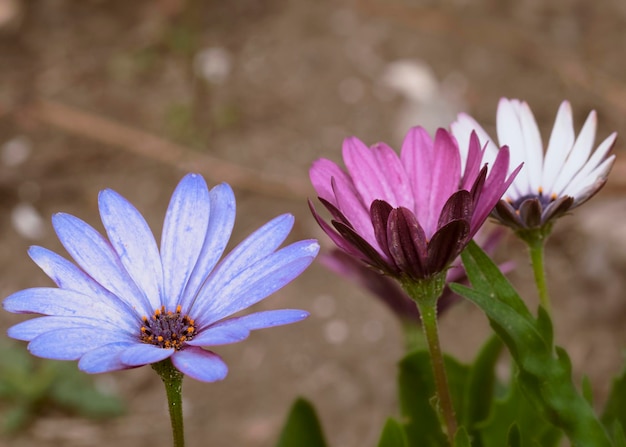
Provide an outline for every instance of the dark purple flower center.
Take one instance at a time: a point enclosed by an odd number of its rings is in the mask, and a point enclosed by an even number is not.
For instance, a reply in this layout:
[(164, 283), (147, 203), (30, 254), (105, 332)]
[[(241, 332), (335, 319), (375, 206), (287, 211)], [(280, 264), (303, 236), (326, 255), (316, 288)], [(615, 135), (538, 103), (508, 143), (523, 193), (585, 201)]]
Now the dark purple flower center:
[(506, 199), (511, 205), (514, 209), (519, 210), (521, 206), (526, 200), (531, 199), (537, 199), (543, 208), (544, 208), (557, 199), (556, 194), (547, 195), (543, 193), (541, 187), (538, 192), (534, 194), (527, 194), (518, 198), (514, 201)]
[(151, 318), (146, 317), (142, 317), (143, 324), (141, 328), (140, 340), (145, 343), (153, 344), (162, 348), (180, 350), (185, 342), (192, 339), (196, 331), (194, 320), (188, 316), (181, 313), (181, 306), (178, 305), (175, 312), (165, 310), (165, 305), (155, 311)]

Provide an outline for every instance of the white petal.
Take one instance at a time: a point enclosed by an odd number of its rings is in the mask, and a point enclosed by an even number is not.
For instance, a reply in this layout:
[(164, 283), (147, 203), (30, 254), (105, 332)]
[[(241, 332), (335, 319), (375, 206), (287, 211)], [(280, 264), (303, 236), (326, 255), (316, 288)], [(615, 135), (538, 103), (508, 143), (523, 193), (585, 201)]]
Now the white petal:
[(562, 192), (586, 163), (593, 148), (595, 137), (597, 122), (596, 111), (592, 111), (589, 115), (578, 136), (570, 154), (562, 169), (558, 175), (551, 191), (546, 191), (546, 193), (554, 192), (558, 195)]
[(557, 113), (554, 126), (551, 135), (545, 157), (542, 184), (543, 190), (548, 194), (553, 191), (553, 187), (558, 176), (573, 146), (575, 139), (571, 106), (568, 101), (563, 101)]

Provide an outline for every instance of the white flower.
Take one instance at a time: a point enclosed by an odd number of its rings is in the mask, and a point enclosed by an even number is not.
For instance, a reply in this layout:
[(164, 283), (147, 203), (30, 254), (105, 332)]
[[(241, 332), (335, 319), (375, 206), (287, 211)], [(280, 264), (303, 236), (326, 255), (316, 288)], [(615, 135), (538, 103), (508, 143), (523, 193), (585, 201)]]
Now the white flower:
[(601, 189), (614, 162), (615, 155), (609, 154), (616, 140), (615, 131), (594, 150), (597, 116), (595, 111), (591, 111), (577, 137), (574, 130), (571, 106), (568, 101), (563, 101), (558, 111), (545, 154), (541, 137), (535, 118), (527, 103), (516, 99), (502, 98), (498, 104), (497, 121), (498, 146), (474, 119), (462, 113), (451, 126), (452, 132), (459, 142), (459, 147), (466, 147), (472, 130), (476, 131), (482, 145), (486, 145), (485, 159), (489, 161), (494, 159), (499, 146), (509, 146), (511, 160), (510, 167), (524, 163), (524, 167), (506, 192), (503, 199), (494, 210), (493, 216), (504, 224), (516, 229), (540, 228), (585, 202)]

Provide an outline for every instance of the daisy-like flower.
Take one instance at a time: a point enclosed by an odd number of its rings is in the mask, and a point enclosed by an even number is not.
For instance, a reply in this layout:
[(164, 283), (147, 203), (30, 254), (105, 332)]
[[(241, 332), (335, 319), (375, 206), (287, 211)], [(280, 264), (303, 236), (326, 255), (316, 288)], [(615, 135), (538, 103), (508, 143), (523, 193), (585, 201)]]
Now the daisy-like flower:
[(465, 152), (467, 157), (462, 157), (456, 139), (444, 129), (438, 129), (434, 139), (421, 126), (409, 130), (399, 156), (383, 142), (369, 147), (355, 137), (345, 139), (343, 146), (343, 156), (347, 172), (330, 160), (322, 159), (315, 162), (310, 170), (310, 178), (320, 200), (332, 215), (332, 226), (325, 222), (310, 203), (311, 209), (318, 223), (340, 249), (383, 273), (399, 279), (419, 280), (429, 278), (445, 270), (474, 236), (515, 176), (517, 170), (508, 176), (509, 158), (507, 147), (499, 151), (489, 172), (487, 166), (482, 166), (483, 151), (476, 136), (471, 137)]
[[(541, 137), (535, 118), (527, 103), (519, 100), (502, 98), (499, 103), (497, 113), (497, 125), (498, 145), (508, 145), (513, 166), (523, 162), (525, 166), (506, 192), (503, 200), (499, 202), (493, 214), (500, 222), (514, 229), (523, 231), (551, 227), (555, 219), (584, 203), (600, 190), (605, 183), (615, 158), (610, 152), (615, 142), (616, 133), (612, 133), (593, 152), (597, 123), (596, 111), (590, 112), (577, 138), (574, 131), (572, 112), (569, 102), (564, 101), (559, 108), (545, 154)], [(492, 160), (497, 156), (498, 148), (479, 124), (467, 114), (460, 114), (451, 127), (452, 132), (462, 146), (468, 142), (472, 132), (476, 132), (482, 144), (487, 144), (486, 153), (487, 160)]]
[(198, 380), (209, 382), (224, 379), (228, 367), (216, 353), (202, 348), (242, 341), (253, 330), (296, 322), (308, 316), (305, 311), (288, 309), (257, 312), (242, 316), (232, 316), (253, 305), (290, 282), (307, 268), (319, 250), (315, 240), (303, 240), (279, 249), (292, 227), (294, 220), (291, 215), (279, 216), (257, 230), (220, 261), (231, 234), (235, 217), (235, 198), (229, 185), (221, 184), (209, 190), (201, 175), (189, 174), (182, 179), (172, 196), (165, 218), (160, 248), (142, 215), (124, 198), (112, 190), (103, 190), (99, 196), (99, 209), (107, 238), (83, 221), (73, 216), (61, 213), (53, 216), (53, 225), (61, 242), (76, 264), (47, 249), (35, 246), (28, 251), (32, 259), (59, 286), (27, 289), (15, 293), (4, 300), (4, 308), (9, 312), (43, 314), (9, 328), (9, 336), (29, 342), (28, 349), (36, 356), (61, 360), (78, 360), (79, 369), (89, 373), (99, 373), (136, 367), (169, 359), (180, 372)]

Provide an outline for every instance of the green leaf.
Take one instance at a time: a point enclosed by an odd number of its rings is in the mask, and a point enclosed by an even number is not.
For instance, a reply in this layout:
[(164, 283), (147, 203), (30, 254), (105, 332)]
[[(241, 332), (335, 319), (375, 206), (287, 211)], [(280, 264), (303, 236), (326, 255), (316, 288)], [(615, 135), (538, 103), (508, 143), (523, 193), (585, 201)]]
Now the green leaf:
[(617, 421), (614, 421), (613, 428), (613, 436), (615, 447), (626, 447), (626, 436), (623, 429), (621, 424)]
[[(405, 432), (410, 446), (427, 446), (432, 447), (443, 446), (448, 447), (448, 441), (441, 428), (441, 424), (437, 413), (434, 408), (435, 402), (435, 387), (431, 363), (428, 352), (420, 350), (409, 354), (400, 362), (398, 382), (399, 396), (402, 415), (406, 421), (405, 426)], [(444, 362), (454, 407), (460, 420), (463, 418), (461, 411), (465, 408), (464, 402), (469, 374), (469, 368), (450, 357), (444, 355)]]
[(470, 437), (464, 427), (460, 427), (457, 431), (457, 432), (454, 438), (454, 447), (471, 447)]
[(409, 447), (408, 441), (405, 433), (401, 424), (395, 420), (390, 417), (386, 422), (377, 447)]
[(492, 336), (483, 346), (474, 362), (470, 367), (467, 389), (466, 387), (465, 407), (459, 416), (459, 421), (460, 425), (468, 427), (471, 434), (475, 425), (488, 417), (493, 400), (496, 381), (495, 376), (495, 367), (503, 347), (502, 341), (497, 336)]
[(606, 428), (612, 428), (615, 421), (619, 422), (622, 428), (626, 427), (626, 368), (624, 368), (620, 375), (613, 379), (611, 390), (604, 410), (602, 416), (602, 421)]
[(276, 447), (326, 447), (326, 443), (323, 434), (322, 429), (313, 406), (306, 400), (302, 398), (298, 398), (292, 406)]
[(475, 427), (475, 445), (483, 447), (499, 447), (506, 445), (506, 441), (509, 437), (512, 426), (515, 425), (520, 433), (524, 435), (520, 440), (522, 447), (531, 447), (537, 444), (543, 447), (557, 446), (561, 437), (561, 431), (555, 428), (546, 420), (538, 414), (534, 407), (526, 398), (519, 386), (514, 374), (506, 397), (496, 400), (493, 404), (489, 418)]
[(556, 426), (562, 429), (574, 445), (581, 447), (610, 447), (611, 443), (607, 434), (589, 404), (577, 391), (571, 376), (571, 364), (566, 352), (553, 346), (551, 322), (548, 315), (540, 309), (538, 319), (534, 318), (524, 303), (496, 266), (482, 250), (474, 243), (470, 243), (461, 256), (473, 289), (455, 284), (450, 286), (454, 292), (466, 297), (483, 310), (489, 319), (491, 326), (502, 339), (514, 358), (519, 369), (517, 379), (525, 396), (534, 406), (536, 411)]
[(584, 375), (582, 381), (582, 392), (583, 396), (585, 399), (589, 404), (589, 405), (593, 406), (593, 392), (591, 383), (589, 377), (586, 375)]
[(507, 439), (507, 447), (522, 447), (522, 436), (520, 432), (519, 426), (515, 422), (510, 428), (508, 432)]

